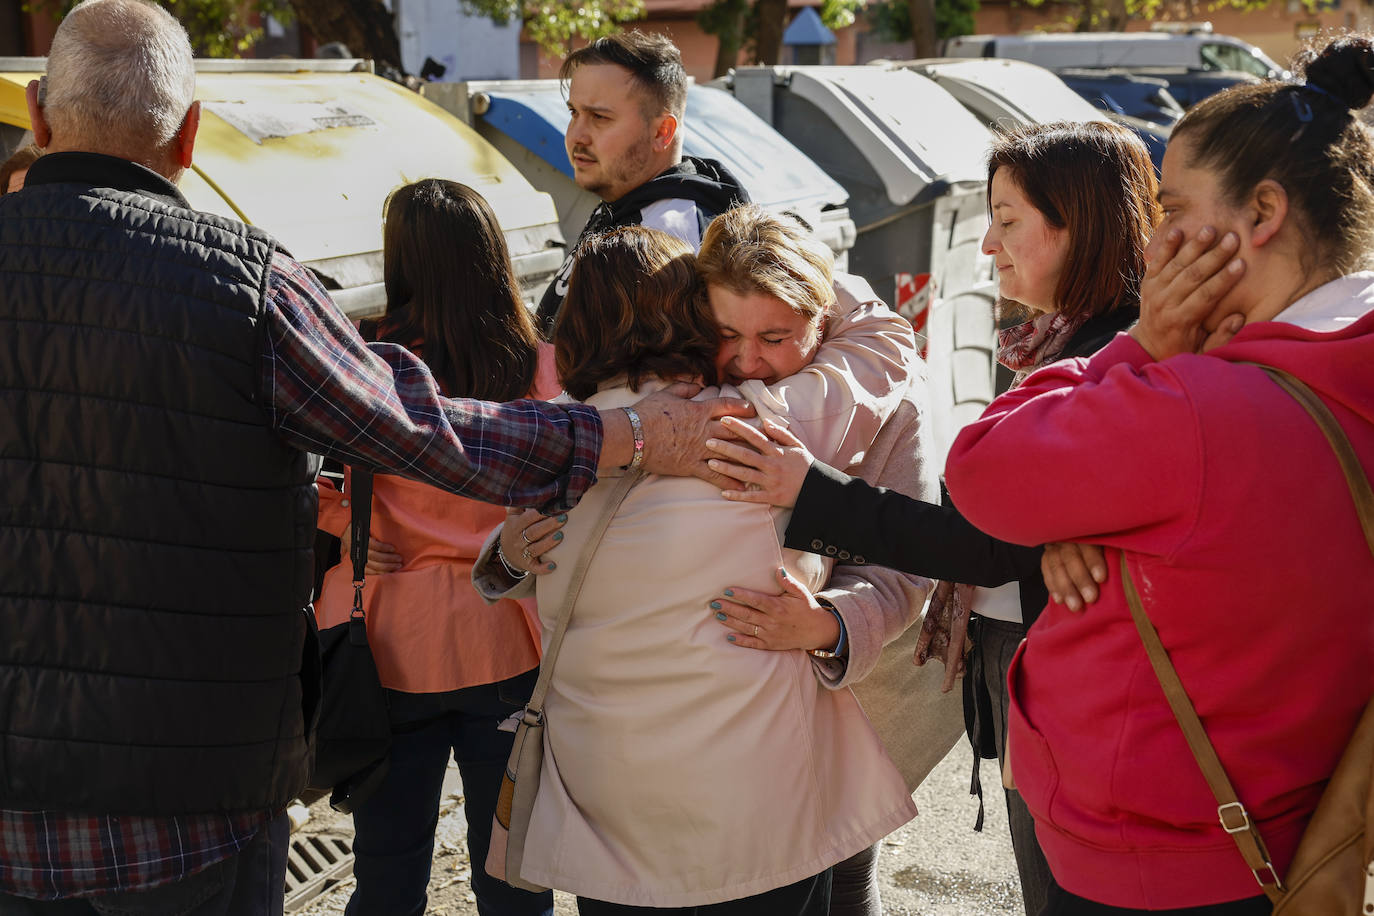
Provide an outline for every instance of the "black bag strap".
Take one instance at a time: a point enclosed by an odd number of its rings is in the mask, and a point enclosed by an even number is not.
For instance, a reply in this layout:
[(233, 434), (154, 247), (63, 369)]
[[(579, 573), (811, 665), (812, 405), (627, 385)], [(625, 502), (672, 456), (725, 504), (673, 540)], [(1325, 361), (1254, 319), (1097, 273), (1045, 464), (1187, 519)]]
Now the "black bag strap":
[[(350, 556), (353, 568), (354, 601), (349, 620), (355, 624), (350, 629), (352, 634), (357, 637), (359, 626), (365, 618), (362, 600), (366, 566), (370, 543), (370, 524), (374, 473), (372, 469), (357, 465), (351, 465), (347, 495), (351, 510), (351, 533)], [(365, 341), (371, 342), (377, 339), (379, 320), (374, 318), (360, 320), (359, 333)]]
[[(1144, 610), (1142, 602), (1130, 575), (1125, 551), (1121, 556), (1121, 571), (1124, 592), (1132, 615), (1152, 666), (1193, 755), (1218, 804), (1218, 816), (1223, 828), (1232, 838), (1266, 896), (1277, 904), (1285, 890), (1256, 826), (1238, 797), (1156, 630)], [(1374, 500), (1369, 481), (1353, 448), (1332, 412), (1304, 382), (1283, 370), (1250, 362), (1261, 369), (1308, 412), (1320, 428), (1337, 456), (1348, 485), (1369, 548), (1374, 554)]]
[(350, 470), (348, 494), (351, 510), (351, 533), (350, 556), (353, 568), (354, 603), (350, 618), (361, 621), (365, 616), (362, 603), (362, 595), (365, 579), (365, 571), (369, 550), (373, 481), (373, 470), (353, 465)]

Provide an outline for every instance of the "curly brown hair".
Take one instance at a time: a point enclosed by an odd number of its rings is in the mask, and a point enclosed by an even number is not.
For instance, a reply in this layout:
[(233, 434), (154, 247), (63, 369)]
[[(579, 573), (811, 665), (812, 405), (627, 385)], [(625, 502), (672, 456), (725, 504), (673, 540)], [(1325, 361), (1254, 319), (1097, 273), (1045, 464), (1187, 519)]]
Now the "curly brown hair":
[(705, 299), (697, 294), (696, 256), (686, 243), (666, 233), (640, 227), (626, 227), (590, 237), (578, 245), (566, 297), (553, 331), (558, 377), (567, 393), (583, 401), (607, 381), (627, 376), (629, 386), (636, 391), (647, 377), (698, 377), (708, 384), (715, 384), (714, 358), (720, 342), (717, 328)]

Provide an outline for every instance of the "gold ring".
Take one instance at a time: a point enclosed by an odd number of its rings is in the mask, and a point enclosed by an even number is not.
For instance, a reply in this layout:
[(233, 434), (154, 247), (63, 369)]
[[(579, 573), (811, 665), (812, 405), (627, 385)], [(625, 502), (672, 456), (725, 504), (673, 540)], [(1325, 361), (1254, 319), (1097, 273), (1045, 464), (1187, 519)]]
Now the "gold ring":
[(521, 550), (521, 556), (527, 561), (532, 561), (532, 556), (528, 547)]
[(758, 625), (754, 625), (753, 630), (753, 635), (756, 639), (758, 636), (760, 631), (760, 627)]

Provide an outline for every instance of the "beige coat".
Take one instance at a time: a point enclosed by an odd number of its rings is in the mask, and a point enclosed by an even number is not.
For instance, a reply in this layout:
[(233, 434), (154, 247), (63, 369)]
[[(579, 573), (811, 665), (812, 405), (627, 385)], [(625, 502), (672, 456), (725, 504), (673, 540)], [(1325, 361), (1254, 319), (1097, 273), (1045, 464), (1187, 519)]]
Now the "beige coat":
[[(837, 565), (822, 595), (831, 601), (844, 618), (849, 640), (848, 665), (818, 664), (823, 673), (823, 683), (834, 688), (851, 687), (912, 792), (964, 734), (961, 691), (940, 692), (945, 670), (937, 662), (918, 668), (912, 663), (921, 612), (934, 583), (928, 579), (877, 566)], [(847, 473), (925, 501), (939, 502), (939, 486), (924, 416), (925, 379), (914, 378), (906, 399), (884, 425), (862, 461), (845, 469)]]
[[(815, 592), (830, 573), (828, 561), (779, 547), (785, 511), (721, 500), (717, 489), (696, 479), (647, 477), (631, 490), (597, 548), (574, 609), (547, 700), (546, 758), (521, 874), (529, 880), (593, 898), (646, 907), (698, 906), (755, 895), (809, 877), (873, 843), (916, 814), (906, 786), (850, 691), (823, 688), (804, 652), (759, 652), (732, 647), (706, 605), (729, 584), (771, 591), (778, 564)], [(873, 296), (860, 281), (842, 299), (841, 315), (811, 367), (769, 388), (752, 381), (740, 389), (764, 415), (784, 418), (816, 454), (844, 467), (861, 461), (883, 422), (898, 408), (916, 359), (909, 330), (881, 305), (860, 305)], [(586, 494), (564, 529), (569, 555), (538, 581), (539, 606), (547, 634), (583, 541), (611, 487), (600, 483)], [(646, 393), (619, 388), (601, 391), (589, 402), (604, 409), (631, 404)]]

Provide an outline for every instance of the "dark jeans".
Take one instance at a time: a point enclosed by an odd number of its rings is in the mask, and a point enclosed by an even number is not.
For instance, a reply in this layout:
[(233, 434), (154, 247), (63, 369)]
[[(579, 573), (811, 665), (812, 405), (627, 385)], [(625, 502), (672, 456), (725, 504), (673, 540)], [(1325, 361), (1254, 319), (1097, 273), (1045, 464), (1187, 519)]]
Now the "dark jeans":
[(441, 695), (424, 695), (409, 707), (419, 710), (430, 697), (447, 710), (422, 721), (395, 724), (388, 774), (376, 793), (354, 812), (356, 889), (346, 908), (347, 916), (421, 916), (425, 910), (443, 780), (450, 755), (456, 759), (462, 779), (472, 886), (480, 916), (553, 916), (552, 892), (536, 894), (515, 888), (486, 874), (485, 866), (497, 794), (513, 742), (513, 733), (497, 731), (497, 725), (529, 698), (537, 670), (499, 683), (473, 687)]
[(284, 909), (285, 883), (289, 835), (289, 821), (284, 813), (273, 819), (237, 854), (178, 882), (142, 891), (113, 893), (96, 897), (40, 901), (0, 894), (0, 916), (282, 916)]
[(1145, 910), (1114, 907), (1084, 899), (1066, 891), (1051, 881), (1048, 891), (1047, 905), (1038, 916), (1130, 916), (1134, 914), (1149, 914), (1153, 916), (1267, 916), (1272, 913), (1273, 906), (1264, 895), (1256, 897), (1214, 905), (1163, 910)]
[[(1026, 627), (1019, 623), (979, 617), (968, 671), (980, 681), (973, 687), (987, 691), (991, 701), (992, 719), (999, 765), (1003, 765), (1006, 757), (1006, 738), (1010, 699), (1007, 684), (1008, 670), (1013, 656), (1026, 632)], [(1036, 838), (1033, 820), (1018, 791), (1004, 789), (1011, 839), (1027, 916), (1037, 916), (1045, 906), (1048, 888), (1052, 880), (1051, 871)], [(1000, 768), (995, 777), (997, 786), (1001, 784)]]
[(883, 912), (877, 870), (879, 844), (874, 844), (832, 868), (832, 886), (829, 916), (882, 916)]
[(831, 869), (820, 874), (788, 886), (745, 898), (704, 906), (680, 908), (658, 908), (624, 905), (578, 897), (577, 904), (580, 916), (633, 916), (638, 913), (647, 916), (828, 916), (831, 888)]

